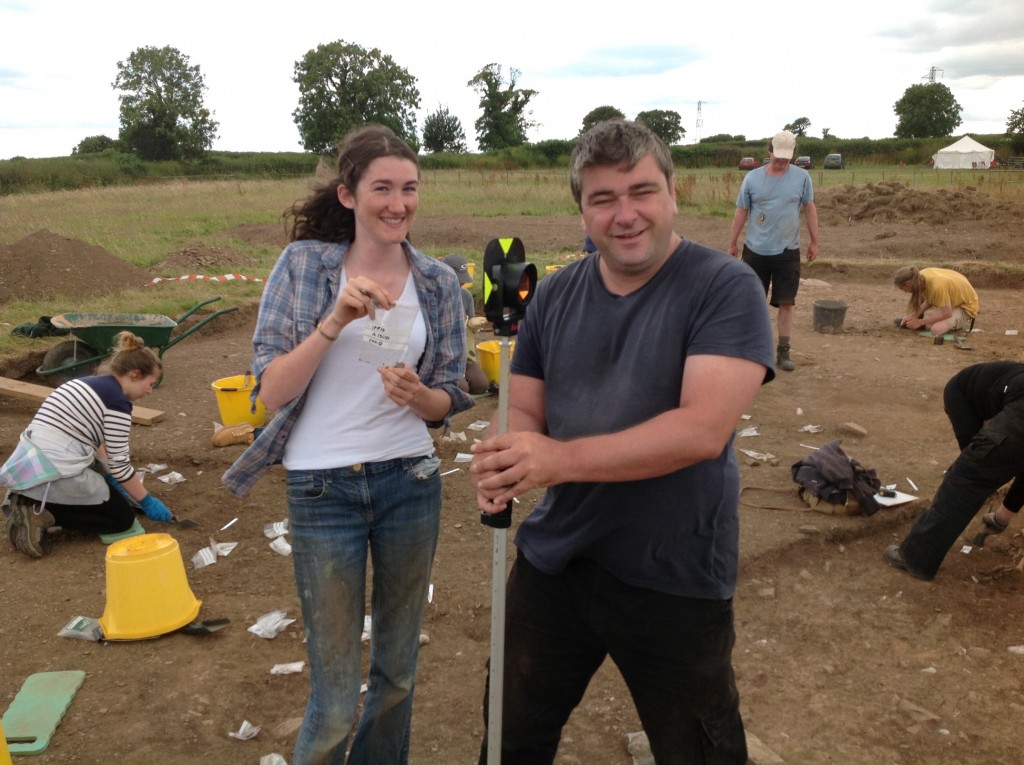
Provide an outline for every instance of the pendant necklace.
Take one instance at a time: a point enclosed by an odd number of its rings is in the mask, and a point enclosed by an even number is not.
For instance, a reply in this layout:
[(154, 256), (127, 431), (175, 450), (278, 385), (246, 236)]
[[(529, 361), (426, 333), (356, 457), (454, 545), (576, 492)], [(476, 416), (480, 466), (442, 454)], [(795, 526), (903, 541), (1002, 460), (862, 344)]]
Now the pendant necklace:
[(759, 198), (760, 213), (757, 219), (757, 223), (762, 226), (765, 224), (766, 216), (766, 208), (765, 187), (768, 177), (768, 171), (766, 167), (763, 175)]

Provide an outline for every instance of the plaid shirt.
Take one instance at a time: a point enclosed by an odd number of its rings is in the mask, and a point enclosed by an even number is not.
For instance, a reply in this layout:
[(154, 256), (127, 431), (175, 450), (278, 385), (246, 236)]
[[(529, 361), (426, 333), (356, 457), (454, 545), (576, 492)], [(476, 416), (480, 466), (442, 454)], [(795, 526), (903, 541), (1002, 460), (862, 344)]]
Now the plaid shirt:
[[(317, 323), (329, 315), (338, 297), (341, 266), (349, 245), (302, 239), (288, 245), (272, 270), (265, 287), (253, 340), (255, 352), (252, 369), (258, 381), (253, 396), (258, 393), (260, 375), (275, 358), (289, 352), (316, 330)], [(449, 394), (453, 405), (444, 420), (426, 423), (430, 427), (439, 427), (447, 422), (451, 415), (473, 406), (473, 398), (458, 388), (457, 381), (464, 377), (466, 353), (463, 325), (464, 320), (457, 276), (452, 269), (417, 251), (404, 242), (418, 299), (426, 320), (427, 338), (424, 352), (417, 365), (417, 373), (425, 386), (442, 389)], [(280, 462), (290, 433), (303, 407), (306, 397), (305, 392), (280, 409), (251, 445), (222, 476), (223, 482), (235, 496), (244, 496), (271, 465)]]

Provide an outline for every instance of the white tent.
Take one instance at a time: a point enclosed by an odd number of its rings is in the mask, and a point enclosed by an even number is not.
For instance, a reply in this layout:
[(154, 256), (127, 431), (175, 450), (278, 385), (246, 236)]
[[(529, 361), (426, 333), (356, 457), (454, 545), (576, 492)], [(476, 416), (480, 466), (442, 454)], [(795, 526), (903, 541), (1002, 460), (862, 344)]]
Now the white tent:
[(951, 145), (944, 148), (932, 156), (934, 169), (988, 169), (994, 159), (995, 152), (985, 147), (966, 134), (965, 136)]

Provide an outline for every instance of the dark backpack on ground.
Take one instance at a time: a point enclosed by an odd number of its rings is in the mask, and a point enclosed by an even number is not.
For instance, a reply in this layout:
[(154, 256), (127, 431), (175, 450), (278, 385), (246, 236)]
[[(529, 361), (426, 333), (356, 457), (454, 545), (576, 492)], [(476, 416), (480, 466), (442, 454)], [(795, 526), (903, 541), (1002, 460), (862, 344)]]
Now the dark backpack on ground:
[[(792, 466), (792, 478), (799, 486), (798, 493), (801, 499), (811, 507), (821, 502), (844, 506), (853, 514), (857, 512), (855, 508), (851, 508), (851, 503), (859, 504), (861, 512), (871, 516), (880, 508), (874, 497), (881, 485), (874, 469), (865, 468), (856, 460), (847, 456), (840, 446), (842, 439), (837, 439), (824, 445)], [(808, 494), (817, 499), (811, 501)]]

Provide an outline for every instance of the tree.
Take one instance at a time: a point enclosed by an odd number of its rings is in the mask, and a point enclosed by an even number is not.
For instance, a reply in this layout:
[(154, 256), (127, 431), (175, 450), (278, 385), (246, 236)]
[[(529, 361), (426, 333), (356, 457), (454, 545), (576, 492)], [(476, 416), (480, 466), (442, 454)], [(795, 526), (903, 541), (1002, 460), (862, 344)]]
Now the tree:
[(526, 131), (538, 124), (527, 117), (533, 113), (526, 110), (530, 101), (538, 92), (531, 89), (520, 89), (516, 87), (520, 74), (519, 70), (510, 67), (508, 84), (503, 83), (501, 64), (491, 63), (481, 69), (467, 84), (480, 95), (481, 116), (474, 122), (478, 144), (482, 150), (487, 151), (523, 145), (526, 141)]
[(581, 134), (586, 132), (597, 124), (604, 121), (614, 119), (625, 119), (625, 115), (622, 111), (612, 106), (607, 105), (597, 107), (584, 116), (580, 133)]
[(742, 143), (746, 141), (746, 136), (741, 134), (737, 135), (723, 133), (705, 137), (700, 139), (699, 143), (712, 143), (735, 142)]
[(828, 127), (822, 129), (822, 140), (826, 140), (832, 137), (831, 134), (831, 129)]
[(457, 116), (451, 114), (447, 108), (439, 105), (438, 110), (425, 118), (423, 129), (423, 148), (429, 152), (440, 152), (463, 153), (467, 150), (465, 134), (461, 123)]
[(961, 123), (962, 108), (957, 102), (949, 88), (941, 83), (928, 83), (911, 85), (896, 103), (893, 108), (899, 119), (895, 131), (896, 138), (921, 138), (949, 136)]
[(329, 154), (334, 152), (339, 141), (354, 128), (367, 123), (377, 123), (388, 127), (415, 149), (418, 145), (415, 112), (421, 101), (415, 78), (407, 70), (377, 48), (368, 50), (356, 44), (338, 40), (307, 51), (301, 60), (295, 63), (293, 81), (299, 85), (299, 105), (292, 115), (299, 131), (302, 144), (307, 151)]
[(681, 117), (677, 112), (669, 110), (647, 110), (637, 114), (636, 121), (645, 125), (668, 145), (676, 144), (686, 133), (681, 123)]
[(1024, 108), (1011, 111), (1006, 123), (1007, 130), (1006, 134), (1011, 140), (1011, 144), (1014, 151), (1024, 151)]
[(804, 137), (811, 125), (809, 118), (801, 117), (786, 125), (783, 129), (791, 132), (798, 137)]
[(166, 46), (162, 48), (144, 47), (134, 50), (125, 61), (117, 63), (118, 73), (112, 87), (120, 92), (120, 140), (126, 149), (145, 160), (190, 159), (202, 156), (217, 136), (218, 123), (212, 120), (212, 113), (203, 105), (204, 80), (198, 65), (189, 66), (189, 58), (173, 47)]
[(117, 148), (118, 144), (116, 140), (105, 135), (88, 136), (80, 142), (77, 146), (73, 148), (71, 154), (74, 155), (100, 153), (108, 149)]

